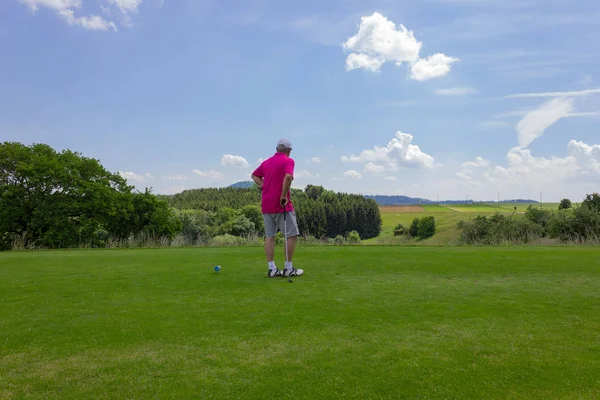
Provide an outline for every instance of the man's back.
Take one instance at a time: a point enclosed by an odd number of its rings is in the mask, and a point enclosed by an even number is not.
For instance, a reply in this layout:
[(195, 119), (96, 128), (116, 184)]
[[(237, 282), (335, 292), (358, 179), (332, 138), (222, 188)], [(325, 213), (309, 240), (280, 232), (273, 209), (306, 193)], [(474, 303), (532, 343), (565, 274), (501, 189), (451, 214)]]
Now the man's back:
[[(263, 178), (264, 182), (262, 189), (262, 213), (282, 213), (283, 209), (280, 203), (285, 175), (289, 174), (293, 176), (295, 164), (294, 160), (283, 153), (278, 152), (274, 155), (261, 163), (261, 164), (252, 174), (258, 177)], [(288, 202), (286, 207), (286, 211), (293, 211), (294, 209), (288, 192), (287, 194)]]

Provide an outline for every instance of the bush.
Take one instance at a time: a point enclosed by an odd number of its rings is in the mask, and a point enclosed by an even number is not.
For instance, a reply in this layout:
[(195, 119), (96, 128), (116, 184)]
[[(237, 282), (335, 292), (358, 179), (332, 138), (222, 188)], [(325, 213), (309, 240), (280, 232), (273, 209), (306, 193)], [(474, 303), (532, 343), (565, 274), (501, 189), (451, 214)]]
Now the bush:
[(548, 223), (552, 217), (552, 212), (548, 210), (538, 209), (539, 208), (534, 208), (530, 205), (525, 213), (525, 217), (530, 221), (536, 224), (541, 226), (543, 231), (541, 236), (544, 236), (544, 233), (547, 227)]
[(561, 200), (559, 205), (558, 208), (559, 210), (563, 210), (570, 209), (572, 206), (571, 200), (565, 198)]
[(346, 243), (345, 242), (345, 240), (343, 236), (341, 235), (337, 235), (334, 240), (334, 244), (338, 245)]
[(404, 224), (399, 223), (394, 229), (394, 236), (400, 236), (405, 235), (409, 232), (408, 231), (403, 225)]
[(571, 216), (560, 214), (553, 217), (549, 224), (548, 230), (550, 237), (558, 239), (565, 242), (569, 241), (580, 242), (585, 242), (589, 240), (597, 240), (600, 236), (600, 212), (595, 211), (586, 205), (575, 208)]
[(214, 246), (238, 246), (243, 244), (244, 243), (244, 239), (239, 237), (228, 234), (223, 235), (217, 236), (213, 238), (211, 244)]
[(348, 242), (352, 244), (357, 244), (361, 243), (361, 239), (359, 234), (355, 229), (348, 234)]
[(479, 216), (468, 222), (462, 223), (462, 230), (459, 242), (465, 244), (495, 245), (505, 243), (511, 243), (516, 244), (529, 242), (533, 238), (541, 236), (543, 232), (543, 227), (528, 219), (514, 219), (498, 213), (490, 217)]
[(414, 218), (409, 228), (408, 232), (411, 237), (417, 237), (418, 235), (419, 222), (419, 218)]
[(436, 230), (435, 219), (433, 216), (426, 216), (428, 217), (423, 217), (419, 220), (418, 229), (418, 234), (419, 238), (424, 239), (431, 237), (435, 234)]

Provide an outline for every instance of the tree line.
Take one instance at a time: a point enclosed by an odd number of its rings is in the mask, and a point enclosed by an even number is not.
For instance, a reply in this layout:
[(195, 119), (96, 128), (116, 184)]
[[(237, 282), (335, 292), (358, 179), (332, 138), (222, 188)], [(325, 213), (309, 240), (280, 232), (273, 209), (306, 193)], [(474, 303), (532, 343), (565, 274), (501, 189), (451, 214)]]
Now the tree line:
[[(377, 203), (373, 200), (360, 195), (341, 193), (330, 191), (321, 186), (308, 185), (304, 190), (296, 189), (291, 189), (291, 197), (296, 213), (300, 232), (304, 236), (311, 236), (317, 238), (334, 238), (338, 236), (347, 236), (351, 231), (356, 231), (362, 240), (378, 236), (381, 231), (382, 220)], [(238, 225), (247, 227), (242, 233), (248, 234), (254, 231), (262, 234), (264, 229), (260, 212), (260, 205), (261, 199), (259, 187), (249, 188), (226, 188), (216, 189), (212, 188), (188, 190), (172, 196), (161, 196), (167, 201), (171, 207), (181, 210), (195, 210), (197, 215), (201, 215), (206, 221), (214, 221), (217, 216), (226, 212), (230, 213), (233, 219), (238, 220)], [(235, 217), (234, 209), (239, 211)], [(255, 219), (249, 217), (251, 213)]]
[[(58, 151), (45, 144), (26, 145), (16, 142), (0, 143), (0, 250), (10, 249), (17, 241), (23, 248), (40, 248), (105, 247), (109, 241), (129, 240), (136, 237), (154, 237), (169, 242), (180, 236), (193, 244), (224, 235), (243, 237), (264, 234), (264, 229), (260, 207), (260, 191), (256, 186), (247, 189), (217, 188), (189, 190), (172, 196), (154, 195), (148, 188), (143, 192), (135, 191), (121, 175), (108, 171), (99, 161), (69, 150)], [(377, 236), (381, 230), (381, 217), (376, 203), (362, 196), (332, 192), (320, 187), (308, 185), (305, 190), (292, 189), (292, 198), (295, 205), (301, 234), (318, 238), (333, 238), (354, 233), (365, 239)]]

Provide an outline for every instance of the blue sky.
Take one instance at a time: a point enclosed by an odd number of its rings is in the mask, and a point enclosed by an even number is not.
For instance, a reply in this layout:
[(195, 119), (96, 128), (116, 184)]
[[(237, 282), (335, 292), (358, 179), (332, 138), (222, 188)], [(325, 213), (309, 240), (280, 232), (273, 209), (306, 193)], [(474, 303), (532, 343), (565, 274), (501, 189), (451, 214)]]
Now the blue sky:
[(320, 184), (330, 189), (364, 194), (400, 194), (430, 198), (487, 200), (501, 198), (530, 198), (557, 201), (566, 196), (577, 202), (600, 186), (600, 26), (600, 3), (590, 0), (571, 2), (563, 0), (409, 0), (401, 2), (344, 0), (292, 2), (267, 0), (212, 1), (196, 0), (3, 0), (0, 9), (0, 140), (46, 143), (58, 149), (71, 149), (100, 160), (110, 171), (120, 172), (139, 188), (152, 187), (155, 193), (174, 193), (184, 189), (226, 185), (247, 179), (261, 158), (272, 156), (277, 139), (284, 137), (293, 141), (297, 175), (293, 187), (302, 188), (307, 184)]

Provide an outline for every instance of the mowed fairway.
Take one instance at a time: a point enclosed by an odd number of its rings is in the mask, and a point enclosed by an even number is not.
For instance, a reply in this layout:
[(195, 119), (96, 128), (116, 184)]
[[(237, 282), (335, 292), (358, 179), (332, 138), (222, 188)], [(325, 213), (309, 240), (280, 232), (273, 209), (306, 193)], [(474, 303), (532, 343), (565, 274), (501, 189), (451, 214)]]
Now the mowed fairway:
[[(0, 399), (148, 399), (152, 398), (243, 399), (423, 398), (432, 399), (600, 399), (600, 259), (596, 248), (456, 248), (363, 246), (351, 247), (314, 247), (299, 247), (295, 265), (307, 273), (288, 284), (287, 279), (267, 279), (261, 248), (225, 248), (33, 252), (0, 254)], [(217, 262), (223, 269), (217, 275), (212, 268)]]

